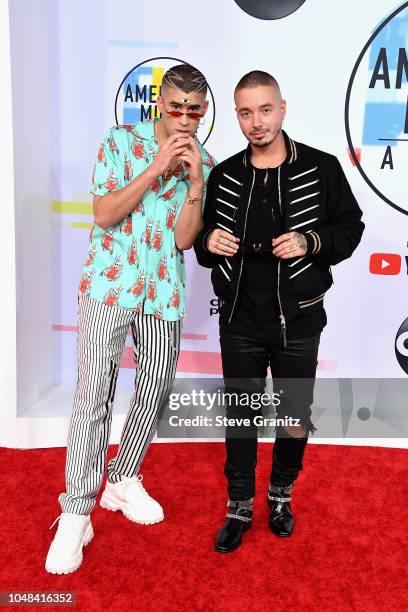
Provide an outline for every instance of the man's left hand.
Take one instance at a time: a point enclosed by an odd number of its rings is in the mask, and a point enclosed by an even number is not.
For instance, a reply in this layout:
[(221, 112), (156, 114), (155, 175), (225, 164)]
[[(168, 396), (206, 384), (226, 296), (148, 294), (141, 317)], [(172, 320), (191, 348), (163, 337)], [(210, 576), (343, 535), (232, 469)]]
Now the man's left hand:
[(282, 259), (288, 259), (296, 257), (301, 257), (307, 254), (307, 243), (306, 238), (303, 234), (296, 232), (291, 232), (282, 235), (276, 238), (272, 239), (273, 254)]
[(189, 169), (189, 173), (192, 186), (203, 186), (204, 182), (202, 164), (202, 158), (197, 144), (195, 140), (191, 137), (189, 137), (189, 148), (180, 155), (178, 156), (178, 160), (186, 163)]

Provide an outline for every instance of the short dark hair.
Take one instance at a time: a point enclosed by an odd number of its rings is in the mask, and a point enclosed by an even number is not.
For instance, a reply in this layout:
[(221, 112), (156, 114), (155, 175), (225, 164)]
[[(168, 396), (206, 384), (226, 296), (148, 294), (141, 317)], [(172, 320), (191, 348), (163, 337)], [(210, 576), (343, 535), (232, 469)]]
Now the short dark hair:
[(207, 82), (203, 74), (196, 68), (188, 64), (179, 64), (167, 70), (163, 77), (162, 86), (167, 86), (180, 89), (186, 93), (199, 92), (205, 95), (207, 92)]
[(280, 88), (277, 80), (273, 76), (266, 72), (259, 70), (253, 70), (242, 77), (236, 86), (234, 93), (244, 88), (251, 88), (259, 86), (271, 86), (275, 88), (281, 96)]

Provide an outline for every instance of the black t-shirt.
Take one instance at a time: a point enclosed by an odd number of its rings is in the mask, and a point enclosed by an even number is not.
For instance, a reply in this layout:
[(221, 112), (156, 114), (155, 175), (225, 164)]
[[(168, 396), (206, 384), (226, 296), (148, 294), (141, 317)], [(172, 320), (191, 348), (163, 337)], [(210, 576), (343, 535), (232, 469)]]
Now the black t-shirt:
[[(220, 308), (220, 325), (240, 334), (265, 339), (279, 337), (281, 332), (280, 313), (277, 290), (278, 258), (270, 252), (244, 253), (244, 261), (237, 301), (231, 323), (227, 324), (227, 320), (223, 315), (224, 309)], [(259, 169), (255, 168), (255, 181), (250, 206), (248, 211), (245, 246), (271, 244), (272, 238), (283, 234), (282, 218), (279, 204), (278, 183), (278, 168)], [(327, 322), (325, 310), (303, 314), (287, 324), (287, 339), (293, 339), (307, 337), (320, 333)]]
[[(280, 234), (281, 221), (281, 217), (279, 205), (278, 184), (278, 168), (266, 169), (255, 169), (255, 181), (252, 193), (251, 204), (248, 211), (245, 245), (260, 244), (271, 245), (272, 238)], [(277, 261), (277, 257), (273, 258)]]

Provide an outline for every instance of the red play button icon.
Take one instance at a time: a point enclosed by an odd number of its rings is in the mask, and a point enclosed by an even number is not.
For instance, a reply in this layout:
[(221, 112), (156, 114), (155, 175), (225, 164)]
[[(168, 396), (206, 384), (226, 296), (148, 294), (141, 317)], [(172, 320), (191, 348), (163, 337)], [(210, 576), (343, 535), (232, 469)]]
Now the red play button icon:
[(401, 267), (401, 257), (399, 254), (381, 253), (375, 253), (370, 256), (369, 269), (370, 273), (374, 274), (389, 275), (396, 275), (400, 273)]

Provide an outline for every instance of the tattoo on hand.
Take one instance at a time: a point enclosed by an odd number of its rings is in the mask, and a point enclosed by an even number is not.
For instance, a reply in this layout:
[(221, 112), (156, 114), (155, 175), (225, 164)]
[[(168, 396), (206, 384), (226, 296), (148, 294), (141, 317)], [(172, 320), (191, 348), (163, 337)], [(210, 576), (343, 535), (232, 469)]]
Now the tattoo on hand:
[(294, 239), (298, 247), (299, 248), (305, 251), (307, 251), (307, 243), (306, 238), (303, 234), (296, 232), (294, 232)]

